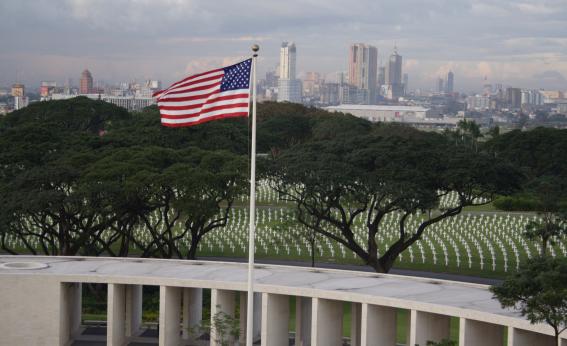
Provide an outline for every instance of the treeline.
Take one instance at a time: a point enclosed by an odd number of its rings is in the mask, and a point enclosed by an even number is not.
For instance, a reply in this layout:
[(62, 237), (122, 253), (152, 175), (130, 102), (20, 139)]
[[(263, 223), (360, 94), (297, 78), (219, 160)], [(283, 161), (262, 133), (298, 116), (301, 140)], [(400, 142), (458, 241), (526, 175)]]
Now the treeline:
[[(250, 131), (247, 118), (229, 119), (187, 128), (165, 128), (160, 125), (158, 109), (153, 107), (132, 114), (111, 104), (80, 97), (69, 100), (37, 103), (0, 119), (0, 247), (4, 252), (58, 255), (95, 255), (128, 256), (133, 249), (142, 257), (195, 258), (200, 240), (208, 233), (225, 225), (236, 200), (248, 192)], [(567, 131), (548, 129), (508, 133), (479, 144), (475, 126), (463, 126), (460, 131), (443, 134), (422, 131), (399, 125), (374, 124), (349, 115), (335, 114), (295, 104), (263, 103), (258, 108), (258, 151), (269, 155), (260, 164), (260, 177), (269, 180), (282, 199), (295, 203), (298, 220), (311, 231), (342, 243), (378, 271), (388, 271), (399, 254), (419, 238), (430, 225), (457, 214), (466, 206), (490, 202), (502, 195), (517, 196), (535, 201), (535, 210), (544, 204), (538, 197), (543, 185), (558, 184), (556, 191), (564, 191), (566, 173)], [(423, 223), (416, 229), (407, 229), (403, 221), (399, 225), (399, 241), (389, 245), (389, 251), (379, 256), (377, 249), (382, 219), (389, 213), (401, 213), (402, 220), (415, 213), (423, 214)], [(354, 219), (366, 216), (368, 238), (358, 244), (351, 229)], [(439, 209), (439, 198), (452, 191), (458, 192), (460, 202), (446, 210)], [(134, 236), (135, 229), (141, 226), (145, 231), (144, 238)]]

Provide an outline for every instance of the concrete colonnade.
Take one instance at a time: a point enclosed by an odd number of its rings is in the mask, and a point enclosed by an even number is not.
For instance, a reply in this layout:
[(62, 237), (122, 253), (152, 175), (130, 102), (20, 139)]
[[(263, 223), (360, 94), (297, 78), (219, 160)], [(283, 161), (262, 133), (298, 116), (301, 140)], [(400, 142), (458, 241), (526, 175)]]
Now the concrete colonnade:
[[(186, 344), (199, 335), (189, 331), (200, 324), (202, 319), (203, 289), (167, 286), (160, 286), (159, 346), (177, 346)], [(312, 297), (295, 296), (295, 345), (308, 346), (312, 345), (341, 346), (343, 337), (343, 301)], [(142, 285), (108, 284), (107, 345), (123, 345), (140, 335), (142, 322)], [(351, 302), (351, 346), (383, 346), (397, 344), (398, 308), (364, 303)], [(287, 346), (289, 342), (290, 296), (270, 293), (255, 293), (254, 342), (261, 340), (262, 346)], [(555, 345), (552, 336), (461, 317), (459, 321), (459, 346), (501, 346), (506, 333), (509, 346)], [(410, 309), (407, 318), (407, 345), (425, 345), (429, 341), (439, 341), (450, 338), (451, 316)], [(61, 332), (69, 342), (81, 333), (81, 307), (82, 283), (63, 283), (61, 287), (62, 317)], [(218, 289), (211, 289), (211, 320), (218, 312), (235, 319), (237, 298), (240, 303), (240, 332), (239, 343), (245, 345), (246, 329), (246, 292)], [(218, 336), (213, 326), (211, 333), (211, 346), (220, 345)], [(567, 346), (567, 340), (563, 339), (561, 346)]]

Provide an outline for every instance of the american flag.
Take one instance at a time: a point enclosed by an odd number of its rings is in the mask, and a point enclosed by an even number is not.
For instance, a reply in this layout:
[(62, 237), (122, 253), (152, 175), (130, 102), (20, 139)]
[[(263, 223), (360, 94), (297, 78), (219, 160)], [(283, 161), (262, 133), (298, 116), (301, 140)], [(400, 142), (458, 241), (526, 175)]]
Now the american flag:
[(172, 127), (191, 126), (218, 119), (234, 117), (248, 116), (250, 92), (250, 73), (253, 59), (248, 59), (233, 65), (190, 76), (173, 84), (169, 88), (156, 92), (153, 96), (157, 98), (157, 102), (160, 112), (162, 125)]

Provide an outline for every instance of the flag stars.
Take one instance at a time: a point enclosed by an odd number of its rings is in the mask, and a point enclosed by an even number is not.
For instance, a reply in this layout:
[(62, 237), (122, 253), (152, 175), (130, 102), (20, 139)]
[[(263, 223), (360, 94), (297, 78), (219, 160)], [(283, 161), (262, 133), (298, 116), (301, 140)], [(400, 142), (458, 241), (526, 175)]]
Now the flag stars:
[(241, 89), (248, 89), (249, 87), (250, 74), (251, 64), (251, 59), (250, 59), (238, 64), (224, 68), (224, 76), (221, 85), (221, 91)]

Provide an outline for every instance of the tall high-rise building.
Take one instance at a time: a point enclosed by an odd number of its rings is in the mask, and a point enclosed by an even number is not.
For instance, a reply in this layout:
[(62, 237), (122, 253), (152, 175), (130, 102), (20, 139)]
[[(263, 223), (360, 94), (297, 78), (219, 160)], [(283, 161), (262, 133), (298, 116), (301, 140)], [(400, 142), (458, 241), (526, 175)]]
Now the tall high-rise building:
[(89, 70), (85, 69), (82, 73), (81, 75), (80, 82), (80, 94), (87, 94), (92, 93), (93, 89), (93, 79), (91, 74)]
[(350, 46), (349, 55), (349, 83), (353, 86), (363, 91), (368, 96), (364, 98), (363, 103), (371, 104), (375, 103), (377, 92), (377, 86), (378, 50), (375, 46), (358, 43)]
[(398, 48), (394, 48), (394, 52), (390, 55), (388, 63), (388, 67), (386, 72), (387, 98), (394, 100), (396, 100), (403, 95), (403, 91), (402, 70), (402, 56), (398, 54), (397, 49)]
[(11, 94), (14, 97), (24, 97), (25, 95), (25, 87), (23, 84), (17, 83), (12, 85)]
[(451, 71), (449, 71), (447, 77), (446, 90), (448, 94), (452, 94), (454, 91), (454, 73)]
[(403, 86), (404, 94), (405, 96), (408, 92), (409, 81), (409, 77), (407, 73), (404, 73), (403, 76)]
[(281, 102), (285, 101), (298, 103), (301, 102), (301, 82), (296, 79), (296, 45), (292, 42), (283, 42), (280, 49), (279, 79), (278, 82), (278, 101)]
[(283, 42), (281, 46), (280, 53), (280, 64), (279, 68), (280, 70), (279, 79), (285, 79), (294, 80), (296, 77), (296, 45), (292, 42)]
[(380, 66), (378, 70), (378, 85), (381, 86), (386, 84), (386, 69), (384, 66)]
[(395, 48), (393, 53), (390, 56), (388, 63), (388, 68), (386, 76), (386, 84), (392, 84), (390, 85), (398, 84), (402, 84), (402, 57), (397, 53), (397, 49)]
[(339, 85), (342, 85), (347, 83), (348, 81), (348, 77), (345, 73), (345, 72), (340, 71), (336, 73), (336, 80)]
[(506, 91), (506, 99), (507, 103), (511, 109), (520, 109), (521, 107), (522, 92), (520, 88), (507, 88)]
[(437, 92), (440, 93), (444, 93), (445, 89), (444, 88), (444, 79), (442, 78), (438, 78), (437, 83)]

